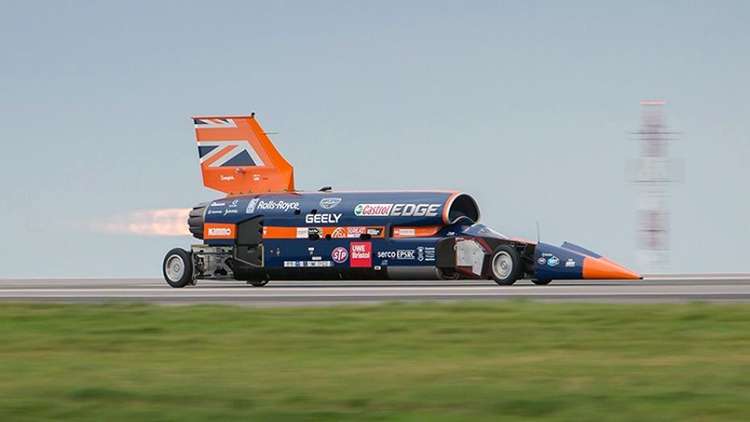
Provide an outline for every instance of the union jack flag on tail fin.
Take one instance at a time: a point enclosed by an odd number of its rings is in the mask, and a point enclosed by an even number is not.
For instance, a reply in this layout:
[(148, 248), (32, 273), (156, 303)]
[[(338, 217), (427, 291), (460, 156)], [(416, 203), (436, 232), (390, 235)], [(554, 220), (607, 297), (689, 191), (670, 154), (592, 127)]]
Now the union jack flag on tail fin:
[(205, 186), (231, 195), (254, 193), (294, 191), (293, 167), (282, 157), (253, 116), (243, 117), (193, 117), (196, 134), (201, 170)]

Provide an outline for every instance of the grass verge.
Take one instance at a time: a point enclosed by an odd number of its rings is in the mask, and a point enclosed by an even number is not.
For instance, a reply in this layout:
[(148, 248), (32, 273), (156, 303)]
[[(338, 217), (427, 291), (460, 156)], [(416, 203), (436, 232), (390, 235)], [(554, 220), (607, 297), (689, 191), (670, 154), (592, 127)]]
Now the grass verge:
[(145, 305), (74, 305), (0, 304), (0, 421), (62, 420), (89, 421), (149, 420), (170, 421), (240, 420), (301, 421), (524, 420), (750, 420), (750, 305), (672, 304), (644, 305), (616, 304), (547, 304), (535, 302), (425, 304), (256, 309), (219, 306), (164, 307)]

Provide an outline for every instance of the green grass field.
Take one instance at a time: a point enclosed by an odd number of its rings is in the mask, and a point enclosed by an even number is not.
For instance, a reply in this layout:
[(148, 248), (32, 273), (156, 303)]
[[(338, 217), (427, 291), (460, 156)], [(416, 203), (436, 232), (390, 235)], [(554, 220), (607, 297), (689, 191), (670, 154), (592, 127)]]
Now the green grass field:
[(533, 302), (483, 303), (256, 309), (213, 306), (169, 307), (138, 305), (62, 305), (0, 304), (0, 421), (70, 420), (75, 421), (261, 421), (447, 421), (539, 419), (554, 420), (676, 420), (750, 420), (750, 305), (713, 305), (697, 303), (684, 305), (548, 304)]

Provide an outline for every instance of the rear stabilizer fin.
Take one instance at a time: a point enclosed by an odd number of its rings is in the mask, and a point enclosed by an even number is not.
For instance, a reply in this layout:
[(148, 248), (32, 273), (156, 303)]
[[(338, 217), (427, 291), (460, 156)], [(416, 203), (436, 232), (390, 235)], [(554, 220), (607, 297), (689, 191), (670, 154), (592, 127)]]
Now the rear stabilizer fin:
[(205, 186), (231, 195), (254, 193), (294, 191), (293, 168), (278, 151), (257, 122), (254, 116), (242, 116), (238, 117), (193, 117), (195, 129), (201, 170)]

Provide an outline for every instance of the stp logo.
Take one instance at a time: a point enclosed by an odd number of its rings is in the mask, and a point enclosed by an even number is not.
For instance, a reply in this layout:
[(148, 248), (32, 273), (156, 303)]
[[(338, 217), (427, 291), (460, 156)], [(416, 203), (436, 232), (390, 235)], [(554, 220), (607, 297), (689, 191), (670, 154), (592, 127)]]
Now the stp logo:
[(352, 242), (350, 245), (351, 256), (350, 263), (351, 267), (367, 268), (372, 266), (372, 253), (371, 242)]
[(346, 262), (347, 259), (349, 254), (345, 248), (341, 247), (338, 247), (333, 250), (332, 255), (331, 255), (334, 262), (338, 263), (342, 263)]

